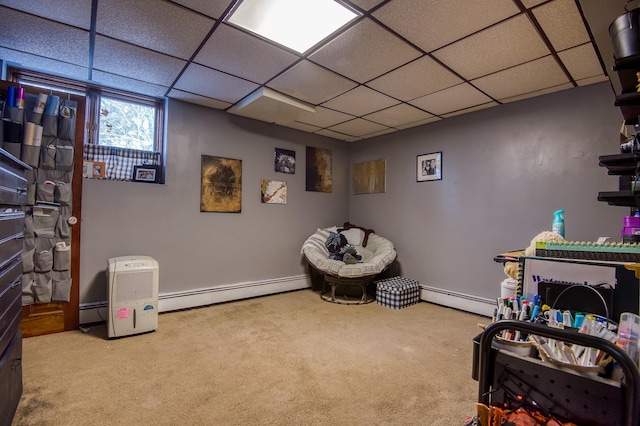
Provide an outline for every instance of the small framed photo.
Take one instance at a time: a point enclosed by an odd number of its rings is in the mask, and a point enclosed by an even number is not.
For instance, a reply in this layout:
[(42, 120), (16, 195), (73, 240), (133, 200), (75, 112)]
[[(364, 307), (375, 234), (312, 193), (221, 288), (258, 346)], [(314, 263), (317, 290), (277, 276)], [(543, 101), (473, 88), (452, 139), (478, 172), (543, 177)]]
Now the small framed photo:
[(295, 174), (296, 159), (296, 155), (295, 151), (284, 149), (279, 148), (275, 148), (275, 172), (291, 174)]
[(142, 165), (138, 166), (134, 166), (133, 179), (131, 180), (138, 182), (156, 183), (158, 178), (158, 173), (159, 167), (154, 165)]
[(442, 152), (434, 152), (436, 153), (423, 154), (417, 156), (417, 163), (416, 167), (417, 171), (417, 181), (420, 182), (425, 181), (442, 180)]
[(83, 177), (88, 178), (105, 178), (106, 174), (106, 166), (105, 162), (91, 161), (83, 161)]

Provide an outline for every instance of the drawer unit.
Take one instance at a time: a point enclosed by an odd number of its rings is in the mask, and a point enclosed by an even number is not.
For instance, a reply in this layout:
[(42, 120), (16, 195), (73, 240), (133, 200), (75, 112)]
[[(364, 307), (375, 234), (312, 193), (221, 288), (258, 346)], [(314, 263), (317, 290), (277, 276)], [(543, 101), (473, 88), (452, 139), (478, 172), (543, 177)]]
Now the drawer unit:
[(22, 337), (19, 331), (14, 337), (9, 347), (0, 358), (0, 395), (3, 395), (0, 399), (0, 426), (10, 426), (12, 422), (23, 391), (22, 374)]
[(24, 169), (20, 169), (17, 164), (10, 162), (5, 158), (0, 155), (0, 184), (0, 203), (5, 204), (18, 205), (22, 205), (26, 204), (27, 185), (27, 181), (25, 177)]
[(19, 259), (0, 272), (0, 355), (5, 350), (19, 328), (21, 313), (21, 291), (22, 277), (21, 273), (22, 267), (22, 263)]
[(22, 334), (20, 330), (22, 311), (22, 274), (23, 270), (21, 254), (23, 250), (25, 226), (25, 215), (23, 208), (27, 201), (27, 181), (25, 172), (30, 167), (0, 148), (0, 426), (10, 426), (23, 391), (22, 376)]

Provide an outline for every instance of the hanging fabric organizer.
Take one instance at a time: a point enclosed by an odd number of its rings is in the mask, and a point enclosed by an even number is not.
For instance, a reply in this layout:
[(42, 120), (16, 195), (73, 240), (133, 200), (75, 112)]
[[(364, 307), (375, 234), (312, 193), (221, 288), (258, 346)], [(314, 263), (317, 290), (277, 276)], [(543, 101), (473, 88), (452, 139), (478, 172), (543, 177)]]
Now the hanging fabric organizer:
[(16, 106), (5, 107), (3, 125), (3, 148), (33, 168), (26, 172), (27, 184), (27, 204), (24, 208), (25, 216), (22, 292), (22, 306), (55, 301), (66, 302), (70, 300), (71, 290), (71, 233), (68, 221), (71, 216), (72, 198), (71, 182), (73, 169), (75, 124), (77, 107), (76, 101), (60, 99), (57, 95), (35, 94), (25, 94), (23, 109)]

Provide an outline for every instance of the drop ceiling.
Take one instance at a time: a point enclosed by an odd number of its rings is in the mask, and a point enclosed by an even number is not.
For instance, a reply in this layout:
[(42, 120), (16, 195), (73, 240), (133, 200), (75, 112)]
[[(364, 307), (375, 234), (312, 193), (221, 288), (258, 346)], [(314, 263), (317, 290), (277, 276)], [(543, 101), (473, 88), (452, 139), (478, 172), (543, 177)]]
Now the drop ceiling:
[[(225, 0), (58, 0), (53, 3), (36, 0), (0, 0), (0, 57), (5, 63), (154, 96), (174, 98), (345, 141), (356, 141), (527, 98), (610, 80), (612, 56), (607, 26), (624, 11), (625, 0), (345, 0), (341, 2), (362, 15), (357, 20), (301, 55), (231, 25), (225, 19), (238, 1)], [(304, 105), (304, 112), (279, 114), (281, 98), (288, 105)], [(253, 97), (262, 101), (244, 108)], [(260, 99), (263, 93), (271, 94), (268, 99)]]

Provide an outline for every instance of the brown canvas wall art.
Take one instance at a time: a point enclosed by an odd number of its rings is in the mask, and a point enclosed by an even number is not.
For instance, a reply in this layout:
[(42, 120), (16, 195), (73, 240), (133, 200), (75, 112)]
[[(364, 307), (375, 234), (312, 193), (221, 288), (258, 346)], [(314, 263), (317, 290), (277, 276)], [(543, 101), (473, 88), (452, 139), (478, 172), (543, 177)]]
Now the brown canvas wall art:
[(386, 161), (382, 159), (360, 163), (353, 164), (352, 181), (352, 194), (385, 193), (385, 187)]
[(325, 192), (332, 192), (332, 151), (328, 149), (315, 148), (311, 147), (306, 147), (306, 191)]
[(201, 155), (201, 191), (200, 212), (220, 212), (241, 213), (242, 186), (242, 160), (219, 157), (213, 156)]

